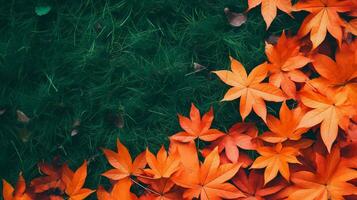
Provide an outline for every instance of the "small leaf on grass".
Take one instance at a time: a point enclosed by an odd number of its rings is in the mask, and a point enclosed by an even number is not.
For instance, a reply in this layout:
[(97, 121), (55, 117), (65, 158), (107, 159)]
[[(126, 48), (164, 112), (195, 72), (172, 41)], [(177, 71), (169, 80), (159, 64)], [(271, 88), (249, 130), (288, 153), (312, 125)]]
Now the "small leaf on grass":
[(238, 13), (232, 12), (228, 9), (230, 8), (225, 8), (224, 11), (228, 20), (228, 22), (229, 22), (231, 26), (238, 27), (239, 27), (244, 24), (247, 20), (247, 19), (246, 15), (242, 13)]
[(114, 112), (110, 111), (110, 113), (109, 111), (107, 115), (108, 123), (112, 126), (114, 126), (118, 128), (123, 128), (125, 124), (125, 120), (123, 115), (122, 112), (123, 111), (118, 111)]
[(21, 128), (18, 134), (19, 137), (23, 143), (27, 143), (29, 140), (31, 134), (30, 133), (26, 128), (23, 128), (22, 130)]
[(206, 67), (198, 63), (194, 62), (193, 65), (194, 63), (194, 71), (196, 72), (201, 71), (205, 69), (206, 69)]
[(51, 11), (51, 7), (49, 6), (36, 6), (35, 9), (35, 11), (38, 16), (42, 16), (47, 14)]
[(125, 127), (124, 126), (124, 119), (122, 115), (122, 113), (121, 115), (120, 113), (115, 116), (115, 121), (114, 122), (116, 127), (121, 128)]
[(71, 132), (71, 135), (72, 137), (78, 134), (79, 132), (77, 128), (79, 127), (81, 122), (80, 121), (78, 118), (77, 120), (75, 120), (73, 124), (73, 128)]
[(78, 130), (77, 129), (73, 129), (71, 132), (71, 135), (72, 137), (78, 134)]
[(30, 120), (30, 118), (23, 112), (19, 110), (16, 111), (17, 116), (17, 120), (20, 122), (24, 123), (28, 123)]
[(208, 68), (207, 67), (195, 62), (193, 64), (194, 71), (186, 74), (184, 75), (186, 76), (199, 72), (204, 70)]
[(79, 126), (80, 126), (81, 123), (79, 119), (76, 119), (73, 124), (73, 128), (75, 128)]

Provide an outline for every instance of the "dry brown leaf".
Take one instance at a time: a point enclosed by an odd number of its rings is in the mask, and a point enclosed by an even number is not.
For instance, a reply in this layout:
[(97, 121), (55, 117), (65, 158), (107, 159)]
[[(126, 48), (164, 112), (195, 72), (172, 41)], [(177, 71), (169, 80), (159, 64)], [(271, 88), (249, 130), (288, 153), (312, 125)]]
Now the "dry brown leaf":
[(23, 143), (27, 143), (29, 140), (31, 134), (30, 133), (26, 128), (22, 128), (24, 129), (20, 129), (18, 135), (21, 140)]
[(247, 20), (247, 16), (245, 14), (241, 13), (236, 13), (229, 10), (229, 8), (225, 8), (224, 11), (228, 20), (228, 22), (229, 22), (231, 26), (235, 27), (239, 27), (244, 24)]
[(30, 119), (25, 113), (20, 110), (17, 110), (16, 112), (17, 116), (17, 120), (20, 122), (24, 123), (28, 123), (30, 120)]

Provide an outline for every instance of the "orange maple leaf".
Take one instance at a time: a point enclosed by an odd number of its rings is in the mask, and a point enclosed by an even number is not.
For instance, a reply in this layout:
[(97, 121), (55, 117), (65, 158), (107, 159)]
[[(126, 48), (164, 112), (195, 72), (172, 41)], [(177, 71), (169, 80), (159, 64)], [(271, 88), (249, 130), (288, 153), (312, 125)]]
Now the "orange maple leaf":
[(289, 0), (248, 0), (248, 10), (249, 10), (261, 4), (261, 12), (267, 27), (267, 29), (268, 29), (277, 14), (277, 8), (278, 8), (282, 11), (290, 15), (292, 8), (291, 1)]
[(215, 141), (208, 147), (202, 150), (203, 154), (209, 154), (205, 152), (211, 152), (216, 146), (221, 154), (224, 150), (224, 153), (230, 162), (238, 162), (239, 156), (239, 151), (238, 147), (247, 150), (254, 150), (256, 147), (255, 139), (256, 139), (258, 135), (258, 131), (255, 125), (250, 123), (237, 123), (229, 129), (228, 133), (222, 137)]
[[(345, 138), (348, 140), (347, 144), (352, 143), (350, 142), (355, 143), (357, 144), (357, 115), (355, 115), (351, 118), (350, 123), (348, 129), (346, 132), (347, 137)], [(356, 146), (357, 148), (357, 145)]]
[(145, 152), (139, 154), (133, 162), (130, 154), (127, 148), (117, 139), (117, 153), (108, 149), (103, 149), (103, 151), (110, 165), (114, 167), (114, 169), (109, 170), (102, 174), (104, 176), (112, 180), (119, 180), (127, 178), (131, 176), (132, 175), (136, 176), (141, 174), (143, 169), (146, 165), (147, 164), (145, 156)]
[[(215, 148), (205, 159), (204, 163), (200, 165), (199, 169), (191, 170), (182, 170), (173, 177), (173, 181), (178, 185), (184, 188), (188, 188), (183, 192), (183, 197), (186, 199), (200, 198), (201, 200), (216, 199), (214, 200), (227, 199), (233, 199), (244, 196), (238, 189), (231, 184), (227, 182), (230, 179), (236, 174), (240, 167), (240, 164), (234, 163), (224, 164), (220, 164), (220, 160), (218, 152), (218, 148)], [(186, 159), (190, 159), (188, 154), (188, 158)]]
[(31, 188), (34, 193), (41, 193), (53, 189), (53, 190), (58, 189), (62, 192), (64, 191), (65, 187), (64, 183), (61, 179), (62, 173), (62, 166), (57, 163), (59, 158), (55, 158), (57, 159), (54, 159), (52, 164), (44, 163), (42, 163), (38, 164), (38, 167), (41, 172), (46, 176), (39, 177), (32, 180), (30, 184)]
[(302, 0), (293, 6), (295, 11), (300, 11), (302, 10), (310, 12), (310, 13), (304, 20), (301, 26), (298, 34), (301, 36), (306, 36), (310, 31), (310, 38), (313, 44), (313, 48), (315, 48), (321, 44), (324, 40), (328, 31), (332, 36), (338, 40), (339, 44), (343, 43), (342, 42), (342, 34), (343, 36), (342, 28), (344, 21), (340, 18), (339, 13), (351, 11), (352, 7), (352, 2), (348, 0)]
[(94, 192), (94, 190), (83, 188), (87, 174), (87, 163), (85, 160), (84, 163), (74, 172), (66, 165), (64, 165), (62, 173), (62, 179), (65, 184), (65, 193), (69, 196), (68, 200), (82, 200), (89, 196), (90, 194)]
[[(171, 137), (170, 139), (170, 152), (176, 152), (179, 154), (181, 163), (184, 167), (184, 168), (189, 169), (193, 171), (199, 167), (199, 159), (198, 157), (196, 145), (194, 141), (192, 141), (185, 143), (174, 140)], [(190, 156), (190, 159), (186, 159), (187, 154), (188, 155)]]
[[(340, 127), (344, 130), (348, 129), (349, 122), (349, 118), (351, 118), (353, 113), (356, 109), (348, 103), (348, 99), (346, 94), (340, 93), (336, 93), (330, 90), (325, 90), (322, 92), (326, 95), (322, 95), (317, 88), (315, 90), (305, 87), (300, 93), (301, 102), (306, 106), (312, 109), (305, 114), (302, 118), (298, 126), (298, 128), (308, 127), (306, 128), (312, 127), (321, 123), (320, 128), (321, 137), (328, 151), (330, 151), (333, 143), (338, 135), (338, 127)], [(311, 85), (319, 86), (314, 84), (314, 80), (310, 81)]]
[(143, 183), (147, 184), (151, 187), (147, 189), (144, 195), (140, 196), (140, 200), (171, 200), (182, 199), (182, 189), (175, 185), (175, 183), (169, 179), (165, 178), (159, 179), (144, 179), (140, 178), (140, 179)]
[(299, 171), (292, 174), (291, 180), (294, 185), (288, 189), (288, 199), (295, 200), (313, 200), (344, 199), (344, 195), (350, 195), (357, 194), (357, 186), (347, 182), (357, 178), (357, 170), (347, 167), (345, 160), (340, 157), (340, 152), (339, 148), (333, 148), (330, 154), (325, 157), (317, 153), (316, 154), (316, 171)]
[[(350, 21), (345, 23), (344, 25), (346, 30), (346, 32), (350, 33), (356, 36), (357, 36), (357, 17), (356, 19), (350, 20)], [(357, 10), (357, 6), (355, 9)]]
[(22, 175), (20, 173), (16, 187), (16, 189), (12, 186), (7, 181), (3, 179), (3, 196), (4, 200), (30, 200), (34, 199), (26, 192), (26, 184), (24, 179)]
[(286, 102), (284, 102), (281, 107), (279, 112), (280, 120), (272, 115), (268, 115), (266, 124), (270, 131), (265, 132), (259, 137), (263, 140), (270, 143), (278, 143), (283, 142), (287, 140), (301, 140), (301, 135), (305, 133), (309, 128), (297, 128), (302, 118), (306, 112), (303, 108), (299, 106), (294, 109), (290, 110), (286, 104)]
[(164, 147), (162, 146), (159, 151), (156, 157), (147, 148), (146, 153), (146, 159), (150, 169), (144, 169), (145, 173), (151, 175), (149, 176), (155, 179), (164, 178), (170, 178), (172, 174), (174, 174), (180, 167), (180, 161), (178, 153), (175, 150), (175, 152), (168, 155)]
[(278, 192), (287, 186), (287, 182), (280, 179), (277, 179), (277, 181), (271, 182), (266, 185), (264, 183), (264, 179), (263, 174), (256, 170), (251, 170), (248, 177), (245, 171), (241, 169), (237, 174), (232, 180), (232, 182), (247, 196), (245, 197), (238, 198), (238, 200), (262, 200), (266, 199), (267, 196), (272, 195)]
[[(241, 168), (246, 168), (250, 166), (253, 162), (252, 158), (246, 153), (241, 151), (239, 151), (239, 153), (238, 160), (234, 161), (231, 161), (227, 156), (225, 152), (226, 151), (219, 153), (220, 157), (220, 162), (221, 164), (232, 163), (236, 163), (241, 164)], [(203, 157), (207, 157), (214, 149), (216, 147), (208, 147), (210, 148), (205, 148), (201, 150), (201, 153)]]
[(299, 153), (299, 149), (292, 147), (284, 147), (280, 142), (274, 146), (276, 147), (262, 146), (257, 148), (257, 151), (261, 156), (256, 159), (250, 168), (257, 169), (265, 168), (264, 177), (264, 184), (266, 184), (275, 178), (278, 174), (278, 172), (287, 180), (289, 180), (290, 176), (289, 163), (293, 163), (298, 164), (300, 163), (296, 157)]
[(132, 183), (130, 180), (131, 179), (124, 179), (120, 180), (114, 184), (112, 189), (110, 193), (105, 190), (102, 186), (99, 186), (98, 190), (97, 191), (97, 196), (98, 200), (135, 200), (138, 198), (133, 194), (130, 191), (130, 190)]
[(334, 89), (338, 92), (347, 93), (350, 102), (357, 104), (357, 50), (356, 52), (357, 44), (357, 40), (350, 44), (343, 44), (340, 49), (336, 52), (335, 57), (335, 61), (326, 55), (320, 54), (315, 55), (312, 63), (317, 72), (320, 74), (321, 78), (318, 79), (319, 83), (319, 87), (329, 87), (330, 89)]
[(311, 59), (305, 56), (300, 50), (300, 45), (297, 37), (287, 38), (284, 31), (278, 40), (276, 45), (266, 43), (265, 49), (265, 53), (267, 56), (269, 61), (268, 68), (270, 74), (269, 77), (269, 82), (275, 86), (281, 88), (286, 93), (289, 98), (296, 98), (296, 87), (295, 82), (305, 82), (310, 78), (298, 69), (303, 67), (311, 61)]
[(352, 8), (350, 13), (349, 11), (349, 15), (355, 17), (357, 17), (357, 0), (351, 0), (352, 2)]
[(232, 71), (225, 70), (215, 71), (215, 72), (222, 81), (228, 85), (234, 86), (228, 90), (224, 97), (222, 101), (228, 101), (240, 98), (240, 111), (243, 121), (253, 109), (257, 115), (261, 117), (265, 122), (266, 120), (267, 111), (265, 101), (263, 100), (270, 101), (280, 102), (285, 100), (285, 96), (281, 90), (273, 85), (268, 83), (260, 83), (265, 79), (267, 75), (267, 63), (264, 63), (254, 68), (248, 76), (243, 66), (240, 62), (236, 60), (231, 57), (231, 67)]
[(201, 118), (199, 110), (196, 108), (194, 104), (191, 104), (190, 119), (181, 115), (178, 115), (181, 128), (185, 131), (174, 134), (176, 135), (171, 136), (171, 139), (183, 142), (189, 142), (194, 140), (198, 138), (204, 141), (212, 141), (224, 135), (225, 134), (216, 129), (210, 129), (212, 122), (214, 118), (213, 113), (213, 108), (211, 108), (209, 112), (205, 113), (202, 118)]

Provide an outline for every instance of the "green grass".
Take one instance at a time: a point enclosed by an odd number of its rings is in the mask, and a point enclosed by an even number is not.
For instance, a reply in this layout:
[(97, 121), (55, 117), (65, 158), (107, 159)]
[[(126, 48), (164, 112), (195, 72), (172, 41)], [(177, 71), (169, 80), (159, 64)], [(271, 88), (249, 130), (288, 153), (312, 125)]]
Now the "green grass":
[[(73, 167), (78, 167), (84, 159), (91, 159), (88, 185), (95, 188), (102, 180), (99, 175), (109, 167), (100, 150), (101, 147), (113, 148), (117, 137), (121, 139), (135, 155), (149, 146), (154, 152), (163, 144), (167, 144), (167, 137), (180, 130), (177, 119), (177, 113), (187, 114), (192, 101), (204, 112), (212, 105), (215, 109), (215, 118), (214, 126), (224, 130), (234, 123), (241, 120), (237, 108), (237, 101), (219, 103), (227, 88), (210, 71), (229, 67), (228, 55), (231, 55), (241, 61), (249, 69), (264, 61), (264, 39), (284, 29), (297, 29), (298, 23), (280, 12), (269, 31), (265, 32), (265, 26), (258, 8), (249, 13), (247, 23), (238, 28), (232, 27), (228, 24), (223, 9), (227, 7), (238, 12), (244, 11), (247, 6), (246, 0), (226, 0), (222, 1), (204, 0), (155, 0), (97, 1), (93, 0), (65, 1), (33, 1), (9, 0), (2, 3), (0, 9), (0, 109), (7, 109), (0, 117), (0, 176), (13, 182), (21, 170), (28, 179), (38, 175), (36, 163), (42, 160), (48, 161), (58, 155)], [(36, 16), (35, 6), (48, 5), (52, 8), (48, 15)], [(16, 118), (16, 110), (21, 110), (32, 120), (27, 124), (19, 123)], [(73, 122), (80, 119), (80, 125), (76, 136), (71, 136)], [(207, 69), (194, 73), (193, 61), (205, 65)], [(124, 123), (122, 128), (118, 128), (113, 121), (122, 115)], [(257, 119), (252, 115), (247, 121)]]

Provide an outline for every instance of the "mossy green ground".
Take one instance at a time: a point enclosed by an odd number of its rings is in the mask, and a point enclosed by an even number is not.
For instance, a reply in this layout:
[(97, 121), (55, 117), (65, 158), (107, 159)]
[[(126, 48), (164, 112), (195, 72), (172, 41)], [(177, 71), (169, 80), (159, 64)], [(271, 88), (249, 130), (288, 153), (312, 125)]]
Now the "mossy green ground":
[[(21, 0), (10, 0), (1, 2), (0, 11), (0, 110), (7, 109), (0, 117), (0, 176), (13, 182), (21, 170), (28, 179), (38, 175), (37, 163), (43, 160), (49, 161), (55, 156), (59, 156), (73, 167), (78, 167), (84, 159), (92, 161), (89, 166), (88, 186), (94, 188), (105, 180), (98, 175), (110, 168), (100, 150), (101, 147), (114, 148), (115, 140), (119, 137), (135, 155), (149, 146), (154, 152), (163, 144), (167, 144), (168, 136), (180, 130), (177, 119), (177, 112), (187, 115), (192, 101), (204, 112), (212, 105), (215, 110), (214, 126), (226, 130), (232, 124), (241, 120), (237, 107), (238, 101), (220, 103), (227, 87), (211, 73), (211, 70), (229, 68), (228, 56), (231, 55), (239, 60), (246, 66), (248, 71), (265, 60), (264, 49), (264, 41), (269, 35), (280, 32), (284, 29), (296, 29), (299, 23), (281, 12), (267, 33), (258, 7), (248, 14), (248, 21), (241, 27), (230, 27), (223, 11), (226, 6), (240, 13), (247, 8), (246, 0), (155, 0), (97, 1), (93, 0), (33, 2)], [(47, 15), (39, 16), (35, 13), (36, 6), (51, 5), (51, 11)], [(19, 122), (16, 117), (16, 110), (22, 110), (30, 119), (30, 123), (26, 124)], [(75, 120), (80, 120), (77, 136), (70, 136)], [(207, 69), (198, 72), (194, 72), (193, 62), (203, 64)], [(118, 128), (113, 121), (123, 118), (123, 128)], [(260, 121), (252, 115), (247, 121)]]

